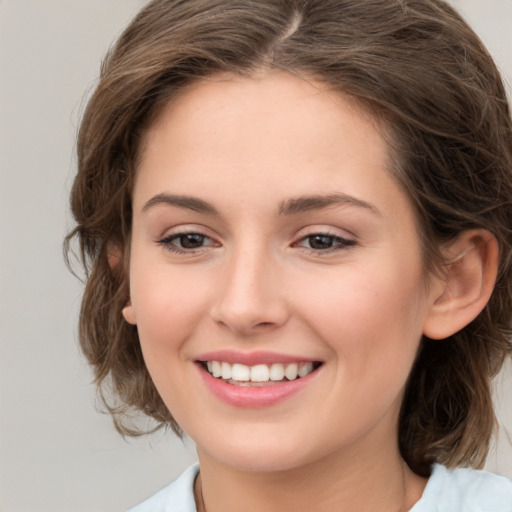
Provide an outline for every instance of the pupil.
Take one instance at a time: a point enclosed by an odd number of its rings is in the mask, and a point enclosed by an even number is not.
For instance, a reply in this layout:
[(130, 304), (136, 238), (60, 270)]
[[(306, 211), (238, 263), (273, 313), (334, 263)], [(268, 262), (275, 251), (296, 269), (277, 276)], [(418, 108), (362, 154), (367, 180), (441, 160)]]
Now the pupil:
[(204, 241), (204, 236), (199, 234), (193, 234), (180, 235), (180, 243), (183, 248), (194, 249), (202, 246)]
[(314, 235), (310, 237), (310, 247), (316, 249), (324, 249), (331, 248), (333, 244), (333, 240), (331, 236), (323, 235)]

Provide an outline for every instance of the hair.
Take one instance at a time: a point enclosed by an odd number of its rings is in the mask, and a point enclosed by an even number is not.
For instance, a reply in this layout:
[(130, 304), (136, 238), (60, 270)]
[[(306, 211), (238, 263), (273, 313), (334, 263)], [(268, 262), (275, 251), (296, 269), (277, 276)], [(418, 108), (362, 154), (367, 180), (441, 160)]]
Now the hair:
[(472, 323), (444, 341), (423, 339), (407, 384), (399, 420), (399, 446), (403, 457), (416, 474), (427, 476), (433, 463), (480, 467), (485, 459), (495, 424), (490, 382), (512, 350), (512, 127), (509, 106), (499, 72), (480, 40), (453, 8), (441, 0), (154, 0), (144, 7), (118, 39), (102, 64), (100, 79), (83, 116), (77, 142), (78, 170), (71, 193), (71, 209), (77, 224), (66, 239), (65, 248), (69, 264), (72, 240), (77, 239), (86, 282), (79, 321), (79, 338), (83, 352), (94, 369), (96, 382), (118, 430), (125, 435), (142, 434), (129, 420), (132, 412), (141, 411), (157, 422), (155, 429), (167, 425), (180, 435), (181, 431), (160, 397), (145, 366), (136, 327), (124, 322), (121, 311), (129, 299), (128, 266), (132, 211), (131, 197), (142, 138), (162, 107), (189, 84), (222, 72), (248, 77), (261, 70), (282, 70), (319, 81), (353, 99), (380, 121), (387, 138), (393, 162), (391, 171), (407, 192), (415, 210), (426, 268), (433, 272), (443, 267), (440, 245), (473, 228), (484, 228), (496, 237), (501, 252), (496, 287), (486, 307)]

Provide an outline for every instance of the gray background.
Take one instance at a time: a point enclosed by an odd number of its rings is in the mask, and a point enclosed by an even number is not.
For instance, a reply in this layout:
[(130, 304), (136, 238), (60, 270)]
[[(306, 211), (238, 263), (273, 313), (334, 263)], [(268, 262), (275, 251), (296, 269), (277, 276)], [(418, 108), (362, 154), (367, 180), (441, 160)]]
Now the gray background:
[[(87, 94), (94, 85), (101, 59), (110, 44), (131, 17), (143, 4), (143, 0), (0, 0), (0, 444), (0, 512), (112, 512), (124, 510), (163, 486), (195, 459), (192, 442), (184, 446), (170, 435), (159, 435), (125, 442), (115, 433), (109, 417), (97, 413), (94, 408), (95, 396), (90, 374), (76, 347), (76, 321), (81, 286), (67, 271), (63, 263), (61, 248), (62, 239), (71, 225), (67, 210), (67, 198), (75, 166), (73, 148), (78, 122)], [(512, 0), (454, 0), (489, 47), (510, 84), (512, 80)], [(497, 402), (502, 429), (498, 448), (489, 457), (488, 468), (512, 475), (512, 448), (504, 429), (512, 430), (512, 373), (509, 368), (498, 384)]]

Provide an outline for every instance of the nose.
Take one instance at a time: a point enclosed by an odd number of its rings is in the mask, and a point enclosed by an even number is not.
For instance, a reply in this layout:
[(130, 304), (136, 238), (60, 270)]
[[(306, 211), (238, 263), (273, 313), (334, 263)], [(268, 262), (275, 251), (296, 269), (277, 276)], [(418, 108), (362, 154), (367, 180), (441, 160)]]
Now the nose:
[(216, 323), (238, 335), (245, 337), (250, 337), (264, 332), (268, 332), (283, 326), (289, 318), (289, 309), (286, 298), (286, 291), (282, 285), (283, 271), (274, 257), (262, 251), (258, 252), (249, 248), (235, 252), (227, 262), (222, 274), (219, 285), (219, 291), (211, 311), (212, 317)]

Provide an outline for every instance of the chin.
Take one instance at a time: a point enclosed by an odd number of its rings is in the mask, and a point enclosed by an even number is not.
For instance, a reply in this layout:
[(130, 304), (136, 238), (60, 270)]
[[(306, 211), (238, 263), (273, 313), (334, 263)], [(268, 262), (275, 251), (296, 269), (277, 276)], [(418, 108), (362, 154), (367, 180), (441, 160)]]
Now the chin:
[(218, 454), (224, 457), (219, 461), (224, 465), (240, 471), (254, 473), (271, 473), (289, 471), (300, 467), (306, 465), (306, 462), (302, 460), (292, 453), (269, 456), (268, 453), (256, 453), (246, 454), (238, 453), (234, 454)]
[(212, 447), (201, 448), (198, 444), (198, 452), (200, 460), (203, 455), (223, 465), (240, 471), (260, 473), (267, 473), (287, 471), (307, 465), (318, 458), (318, 452), (314, 450), (305, 450), (305, 444), (303, 439), (299, 439), (294, 442), (289, 436), (285, 443), (277, 436), (269, 442), (262, 442), (263, 435), (252, 439), (241, 439), (225, 438), (225, 443), (217, 441)]

